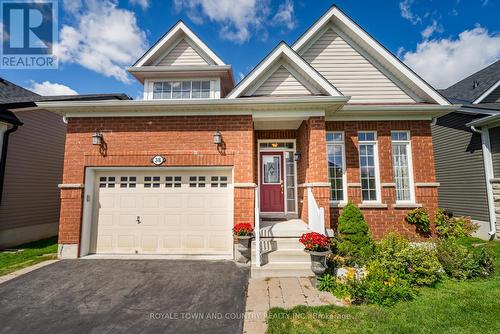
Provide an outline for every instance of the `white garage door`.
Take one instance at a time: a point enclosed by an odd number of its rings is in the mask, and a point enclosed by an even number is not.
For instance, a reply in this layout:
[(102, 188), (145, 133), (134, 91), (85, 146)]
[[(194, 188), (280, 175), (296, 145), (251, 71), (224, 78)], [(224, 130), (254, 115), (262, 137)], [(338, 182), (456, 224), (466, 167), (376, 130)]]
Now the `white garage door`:
[(226, 170), (192, 169), (194, 170), (144, 171), (136, 172), (132, 171), (100, 172), (96, 173), (96, 181), (93, 224), (91, 246), (91, 253), (110, 254), (124, 254), (231, 255), (233, 245), (231, 232), (232, 224), (232, 197), (231, 172)]

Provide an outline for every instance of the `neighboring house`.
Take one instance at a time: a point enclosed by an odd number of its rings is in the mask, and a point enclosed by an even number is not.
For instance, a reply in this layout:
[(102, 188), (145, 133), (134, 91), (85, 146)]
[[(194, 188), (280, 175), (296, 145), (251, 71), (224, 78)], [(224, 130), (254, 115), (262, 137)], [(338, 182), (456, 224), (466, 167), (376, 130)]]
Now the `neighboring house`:
[(41, 96), (14, 84), (4, 79), (0, 79), (0, 141), (1, 145), (0, 174), (0, 249), (18, 245), (23, 243), (57, 235), (58, 227), (60, 204), (58, 185), (62, 179), (66, 126), (61, 116), (44, 110), (35, 110), (35, 101), (127, 98), (121, 95)]
[[(433, 141), (436, 159), (436, 169), (437, 179), (440, 184), (439, 191), (439, 206), (451, 212), (457, 216), (465, 215), (470, 217), (481, 225), (477, 235), (483, 238), (490, 238), (499, 233), (500, 225), (494, 226), (499, 219), (495, 213), (495, 200), (496, 178), (500, 178), (500, 60), (440, 92), (451, 101), (463, 105), (457, 111), (446, 115), (439, 118), (433, 128)], [(498, 202), (500, 197), (496, 196)]]
[[(324, 233), (335, 227), (339, 213), (348, 201), (359, 204), (376, 239), (393, 230), (415, 237), (415, 228), (404, 221), (409, 209), (420, 207), (433, 211), (438, 206), (431, 133), (431, 119), (457, 109), (336, 7), (332, 7), (292, 45), (281, 42), (235, 87), (231, 66), (225, 63), (183, 23), (179, 22), (128, 69), (144, 86), (144, 100), (124, 101), (44, 102), (38, 106), (65, 116), (68, 122), (59, 234), (59, 257), (73, 258), (90, 254), (166, 254), (191, 258), (233, 258), (232, 225), (248, 221), (256, 226), (267, 243), (255, 244), (257, 255), (253, 264), (276, 261), (274, 268), (288, 268), (297, 264), (271, 256), (283, 248), (283, 256), (294, 249), (305, 257), (296, 238), (307, 229)], [(295, 236), (294, 245), (278, 238)], [(262, 246), (265, 257), (257, 249)]]

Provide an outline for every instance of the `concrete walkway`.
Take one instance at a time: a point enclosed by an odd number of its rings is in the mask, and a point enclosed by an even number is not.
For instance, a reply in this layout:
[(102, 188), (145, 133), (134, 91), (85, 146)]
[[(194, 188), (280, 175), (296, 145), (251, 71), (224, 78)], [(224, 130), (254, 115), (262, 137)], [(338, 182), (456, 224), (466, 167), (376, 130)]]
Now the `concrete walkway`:
[(292, 308), (299, 305), (314, 306), (320, 306), (333, 304), (343, 306), (342, 301), (333, 296), (331, 293), (318, 291), (312, 284), (310, 278), (291, 278), (253, 278), (249, 280), (247, 296), (244, 330), (243, 332), (249, 334), (260, 333), (265, 333), (267, 327), (266, 322), (266, 318), (268, 310), (273, 307)]

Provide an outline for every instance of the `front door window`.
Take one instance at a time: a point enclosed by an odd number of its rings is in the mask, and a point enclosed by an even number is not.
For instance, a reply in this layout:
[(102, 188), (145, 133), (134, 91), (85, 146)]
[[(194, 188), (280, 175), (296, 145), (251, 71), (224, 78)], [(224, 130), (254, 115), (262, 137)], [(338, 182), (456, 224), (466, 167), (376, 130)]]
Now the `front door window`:
[(280, 175), (281, 168), (280, 164), (281, 156), (276, 156), (263, 156), (263, 164), (264, 184), (275, 184), (280, 183), (281, 178)]

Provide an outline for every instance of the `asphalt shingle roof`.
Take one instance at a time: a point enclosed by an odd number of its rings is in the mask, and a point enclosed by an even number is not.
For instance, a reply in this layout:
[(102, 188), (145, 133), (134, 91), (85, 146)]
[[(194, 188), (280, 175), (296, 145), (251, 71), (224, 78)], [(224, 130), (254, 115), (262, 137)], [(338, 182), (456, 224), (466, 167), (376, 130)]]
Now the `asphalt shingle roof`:
[(131, 98), (125, 94), (94, 94), (72, 95), (50, 96), (42, 96), (13, 83), (0, 77), (0, 121), (4, 121), (13, 124), (22, 124), (16, 116), (9, 109), (35, 106), (34, 102), (47, 101), (75, 101), (98, 100), (130, 100)]
[(479, 97), (498, 81), (500, 78), (500, 59), (494, 63), (445, 89), (440, 91), (446, 98), (459, 100), (467, 103), (471, 103)]

